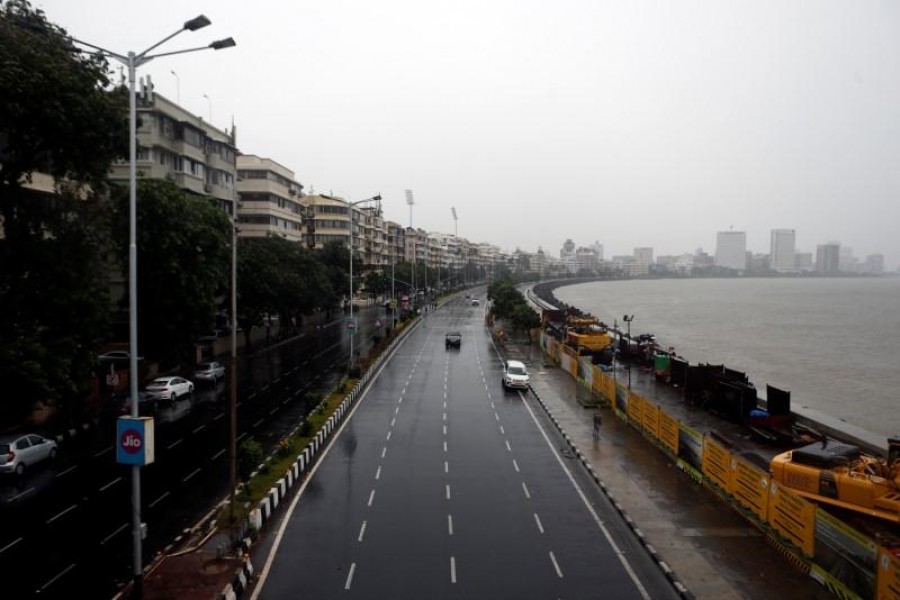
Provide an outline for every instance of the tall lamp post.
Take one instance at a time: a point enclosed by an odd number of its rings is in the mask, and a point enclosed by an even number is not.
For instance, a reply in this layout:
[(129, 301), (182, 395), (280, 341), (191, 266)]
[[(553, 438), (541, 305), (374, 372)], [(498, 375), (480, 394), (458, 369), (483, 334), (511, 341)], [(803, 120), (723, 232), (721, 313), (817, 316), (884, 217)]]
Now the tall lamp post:
[(353, 261), (354, 241), (353, 220), (353, 211), (355, 206), (367, 202), (380, 202), (381, 198), (380, 194), (370, 198), (348, 203), (349, 213), (349, 221), (350, 229), (349, 233), (350, 269), (349, 273), (350, 279), (350, 295), (349, 299), (350, 311), (349, 315), (350, 341), (350, 349), (348, 370), (353, 368), (354, 364), (354, 337), (356, 333), (356, 326), (353, 315)]
[(627, 333), (629, 361), (628, 370), (628, 389), (631, 390), (631, 370), (632, 362), (630, 358), (631, 350), (631, 338), (630, 329), (631, 323), (634, 318), (634, 314), (630, 315), (624, 315), (623, 319), (627, 324)]
[[(212, 23), (203, 14), (185, 22), (181, 28), (138, 54), (130, 50), (126, 55), (113, 52), (70, 36), (72, 41), (97, 51), (124, 64), (128, 69), (129, 93), (129, 278), (128, 294), (129, 298), (129, 384), (131, 401), (131, 417), (137, 419), (139, 415), (138, 398), (138, 373), (137, 364), (138, 350), (137, 327), (137, 252), (136, 219), (136, 162), (137, 158), (136, 125), (136, 69), (156, 58), (210, 49), (217, 50), (235, 46), (235, 41), (231, 37), (215, 41), (205, 46), (154, 54), (150, 52), (184, 31), (195, 31)], [(141, 494), (140, 479), (140, 466), (134, 465), (132, 469), (132, 519), (134, 592), (139, 599), (142, 595), (142, 529), (140, 505)]]
[(418, 297), (416, 285), (417, 255), (417, 245), (418, 237), (413, 229), (413, 211), (414, 199), (412, 190), (407, 189), (405, 192), (406, 202), (409, 207), (409, 211), (410, 231), (413, 235), (413, 258), (412, 267), (413, 297), (412, 306), (414, 310), (417, 303)]
[[(454, 241), (456, 245), (456, 254), (459, 255), (459, 248), (458, 233), (457, 228), (458, 222), (457, 215), (455, 207), (451, 207), (451, 211), (452, 217), (454, 221)], [(459, 268), (458, 264), (456, 265), (457, 289), (459, 286)]]

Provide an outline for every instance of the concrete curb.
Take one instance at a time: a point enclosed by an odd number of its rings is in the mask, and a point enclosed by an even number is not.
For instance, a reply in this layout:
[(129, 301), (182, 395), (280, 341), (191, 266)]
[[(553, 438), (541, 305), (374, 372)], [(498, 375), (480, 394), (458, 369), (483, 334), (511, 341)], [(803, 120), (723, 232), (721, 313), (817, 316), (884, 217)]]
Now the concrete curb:
[(683, 600), (694, 600), (695, 596), (687, 588), (649, 542), (641, 531), (596, 472), (585, 456), (560, 425), (548, 406), (533, 387), (529, 387), (530, 391), (538, 401), (557, 429), (563, 436), (567, 444), (577, 457), (582, 465), (588, 472), (593, 480), (607, 497), (620, 515), (679, 595)]

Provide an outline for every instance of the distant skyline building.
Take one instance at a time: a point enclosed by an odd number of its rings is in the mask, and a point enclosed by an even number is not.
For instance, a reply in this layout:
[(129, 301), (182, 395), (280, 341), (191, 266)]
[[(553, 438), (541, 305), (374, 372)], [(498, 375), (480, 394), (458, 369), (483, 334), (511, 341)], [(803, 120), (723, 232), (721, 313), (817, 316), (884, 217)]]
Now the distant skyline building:
[(832, 275), (838, 273), (840, 268), (840, 246), (839, 242), (827, 242), (829, 243), (817, 245), (816, 262), (815, 271), (821, 274)]
[(640, 276), (649, 274), (650, 267), (653, 263), (653, 247), (635, 247), (633, 251), (633, 261), (632, 274)]
[(778, 272), (791, 272), (795, 271), (795, 229), (774, 229), (771, 231), (770, 252), (770, 268)]
[(715, 264), (718, 266), (742, 271), (746, 270), (747, 263), (746, 240), (746, 232), (740, 231), (721, 231), (717, 233), (717, 241), (715, 257)]

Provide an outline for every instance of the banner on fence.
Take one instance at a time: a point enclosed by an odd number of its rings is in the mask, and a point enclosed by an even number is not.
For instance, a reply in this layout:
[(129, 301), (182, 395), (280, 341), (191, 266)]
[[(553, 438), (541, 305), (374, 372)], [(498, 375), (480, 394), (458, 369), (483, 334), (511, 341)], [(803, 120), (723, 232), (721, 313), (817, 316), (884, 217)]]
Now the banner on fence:
[(818, 509), (816, 514), (815, 531), (815, 548), (810, 575), (839, 596), (847, 597), (848, 592), (863, 598), (874, 598), (878, 548), (874, 541), (822, 509)]
[(660, 408), (659, 417), (659, 439), (672, 455), (678, 455), (679, 427), (679, 423), (677, 419), (671, 416)]
[(805, 556), (812, 556), (814, 551), (815, 535), (816, 506), (802, 497), (791, 492), (774, 481), (770, 481), (769, 490), (769, 504), (767, 521), (782, 537), (792, 545), (800, 549)]
[(659, 417), (661, 410), (658, 404), (654, 404), (645, 399), (644, 398), (642, 416), (642, 424), (645, 434), (651, 435), (656, 440), (659, 436)]
[(751, 512), (762, 522), (766, 521), (768, 511), (769, 489), (770, 478), (768, 471), (737, 455), (733, 455), (731, 463), (731, 475), (729, 491), (740, 505)]

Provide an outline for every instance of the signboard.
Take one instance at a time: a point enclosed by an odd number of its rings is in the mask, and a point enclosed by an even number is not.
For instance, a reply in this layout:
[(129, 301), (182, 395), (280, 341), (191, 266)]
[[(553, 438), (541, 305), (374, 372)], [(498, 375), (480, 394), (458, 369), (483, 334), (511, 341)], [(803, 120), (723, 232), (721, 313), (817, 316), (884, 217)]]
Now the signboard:
[(152, 417), (136, 417), (124, 416), (117, 419), (116, 438), (116, 462), (122, 464), (143, 466), (154, 462), (154, 423)]

